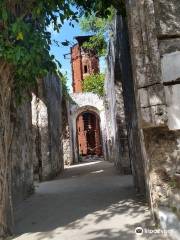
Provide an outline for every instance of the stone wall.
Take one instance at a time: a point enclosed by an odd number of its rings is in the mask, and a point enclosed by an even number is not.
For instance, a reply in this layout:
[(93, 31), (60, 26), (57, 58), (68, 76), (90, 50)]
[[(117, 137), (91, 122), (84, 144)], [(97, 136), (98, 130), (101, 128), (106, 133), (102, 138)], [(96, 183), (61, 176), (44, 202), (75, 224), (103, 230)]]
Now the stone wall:
[[(117, 43), (116, 38), (117, 34), (114, 34), (114, 38), (113, 36), (109, 44), (109, 49), (107, 57), (107, 70), (105, 84), (105, 97), (106, 117), (108, 126), (107, 129), (107, 138), (106, 143), (107, 147), (108, 157), (110, 161), (114, 161), (117, 169), (122, 173), (131, 173), (131, 168), (130, 164), (129, 151), (127, 135), (127, 131), (125, 118), (124, 105), (122, 89), (121, 72), (118, 63), (119, 60), (118, 51), (116, 51)], [(114, 33), (116, 32), (116, 22), (114, 25)]]
[(69, 126), (66, 126), (65, 129), (65, 131), (63, 135), (63, 154), (64, 164), (67, 165), (71, 165), (73, 162), (72, 155), (71, 144), (70, 133)]
[(168, 0), (159, 0), (155, 1), (149, 0), (140, 1), (132, 0), (126, 2), (126, 6), (128, 18), (128, 22), (129, 36), (131, 51), (133, 82), (137, 112), (138, 127), (141, 138), (141, 150), (143, 154), (147, 183), (150, 195), (151, 203), (152, 207), (156, 209), (161, 206), (167, 206), (174, 208), (171, 204), (173, 201), (177, 203), (178, 195), (180, 196), (179, 177), (179, 164), (180, 151), (179, 140), (180, 118), (179, 110), (180, 108), (179, 94), (180, 86), (180, 50), (180, 18), (179, 16), (180, 2), (176, 0), (166, 1)]
[[(126, 145), (126, 137), (127, 135), (128, 142), (129, 154), (131, 166), (132, 171), (134, 178), (135, 187), (137, 191), (143, 194), (145, 193), (145, 177), (143, 157), (141, 149), (141, 142), (139, 128), (138, 124), (138, 120), (134, 87), (132, 73), (131, 59), (130, 52), (127, 27), (126, 20), (118, 13), (115, 19), (114, 24), (113, 49), (114, 49), (110, 55), (110, 63), (113, 64), (112, 70), (113, 70), (112, 78), (114, 81), (114, 91), (119, 85), (121, 90), (122, 95), (118, 95), (121, 100), (120, 105), (121, 107), (116, 110), (112, 108), (112, 114), (117, 112), (121, 120), (121, 129), (123, 129), (123, 134), (125, 135), (125, 139), (124, 144), (121, 139), (122, 145)], [(120, 100), (117, 97), (117, 100), (114, 98), (114, 102)], [(124, 122), (124, 114), (125, 116), (125, 125)], [(114, 94), (112, 92), (112, 100)], [(124, 110), (121, 109), (124, 107)], [(122, 100), (123, 96), (123, 102)]]
[(151, 194), (153, 205), (155, 209), (160, 206), (169, 207), (175, 210), (180, 217), (180, 178), (178, 181), (178, 173), (180, 173), (180, 131), (169, 131), (168, 127), (163, 127), (156, 129), (156, 128), (144, 130), (145, 145), (148, 156), (150, 160), (150, 170)]
[[(14, 108), (13, 116), (14, 130), (11, 152), (12, 164), (12, 191), (13, 203), (15, 206), (30, 194), (33, 192), (33, 182), (34, 178), (37, 180), (45, 180), (53, 177), (60, 173), (64, 165), (63, 161), (62, 140), (62, 101), (62, 91), (59, 79), (50, 75), (42, 81), (39, 81), (36, 90), (33, 94), (32, 101), (31, 103), (31, 96), (25, 95), (23, 102), (20, 106)], [(34, 165), (34, 171), (32, 170)]]
[(37, 90), (33, 93), (32, 106), (32, 119), (33, 127), (34, 149), (33, 157), (34, 161), (34, 172), (36, 179), (43, 180), (49, 179), (57, 175), (62, 171), (64, 166), (63, 161), (62, 138), (62, 89), (59, 78), (49, 74), (43, 81), (39, 81), (37, 85)]
[(155, 19), (153, 2), (152, 0), (138, 1), (132, 1), (127, 3), (128, 13), (128, 20), (130, 36), (131, 54), (132, 58), (133, 70), (133, 77), (137, 99), (137, 105), (141, 115), (138, 119), (141, 128), (159, 126), (166, 125), (167, 121), (167, 116), (165, 94), (165, 88), (164, 90), (161, 74), (161, 67), (160, 54), (158, 45), (158, 41), (156, 33), (156, 26)]
[(63, 154), (64, 164), (67, 165), (71, 165), (73, 162), (72, 145), (71, 140), (72, 136), (70, 131), (69, 120), (69, 114), (68, 107), (69, 109), (68, 100), (66, 98), (70, 97), (69, 96), (67, 97), (63, 96), (62, 102), (63, 112), (63, 137), (62, 141), (63, 147)]
[(31, 110), (31, 97), (26, 96), (26, 98), (20, 106), (15, 109), (13, 114), (14, 130), (12, 145), (11, 151), (12, 165), (12, 190), (13, 204), (15, 206), (30, 194), (33, 190), (33, 170), (32, 147), (32, 133)]

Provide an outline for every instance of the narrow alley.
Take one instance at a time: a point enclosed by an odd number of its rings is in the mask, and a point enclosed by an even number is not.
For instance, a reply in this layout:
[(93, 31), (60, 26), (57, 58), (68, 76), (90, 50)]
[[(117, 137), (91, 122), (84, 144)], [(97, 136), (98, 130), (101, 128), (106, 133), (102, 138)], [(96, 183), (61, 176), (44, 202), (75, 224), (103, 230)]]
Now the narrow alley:
[(180, 13), (180, 1), (174, 0), (92, 0), (28, 0), (0, 0), (0, 240), (176, 240), (180, 240)]
[[(137, 226), (149, 229), (153, 226), (150, 220), (150, 214), (148, 208), (140, 197), (136, 196), (133, 185), (133, 181), (131, 175), (121, 176), (117, 174), (113, 164), (102, 160), (101, 158), (95, 160), (92, 156), (92, 159), (87, 160), (80, 164), (67, 167), (63, 175), (55, 180), (41, 183), (36, 186), (36, 193), (25, 201), (17, 210), (16, 214), (16, 236), (13, 240), (104, 240), (124, 240), (147, 239), (161, 239), (160, 235), (155, 234), (139, 236), (134, 233)], [(161, 237), (165, 240), (165, 235)]]

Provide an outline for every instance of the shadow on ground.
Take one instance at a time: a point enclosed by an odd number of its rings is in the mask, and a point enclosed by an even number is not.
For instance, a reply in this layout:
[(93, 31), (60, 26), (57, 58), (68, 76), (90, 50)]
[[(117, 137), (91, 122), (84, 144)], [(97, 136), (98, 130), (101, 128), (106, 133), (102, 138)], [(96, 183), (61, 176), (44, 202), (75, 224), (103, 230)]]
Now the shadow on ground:
[[(16, 211), (16, 228), (17, 240), (44, 240), (48, 239), (67, 240), (120, 240), (147, 239), (147, 238), (138, 238), (134, 231), (137, 226), (150, 228), (151, 224), (149, 210), (142, 198), (138, 197), (135, 193), (131, 176), (121, 176), (116, 173), (112, 164), (102, 161), (94, 161), (91, 163), (83, 163), (79, 165), (67, 168), (63, 176), (53, 181), (42, 183), (37, 187), (36, 194), (24, 202)], [(148, 239), (158, 239), (162, 238), (152, 238), (156, 236), (149, 236)]]

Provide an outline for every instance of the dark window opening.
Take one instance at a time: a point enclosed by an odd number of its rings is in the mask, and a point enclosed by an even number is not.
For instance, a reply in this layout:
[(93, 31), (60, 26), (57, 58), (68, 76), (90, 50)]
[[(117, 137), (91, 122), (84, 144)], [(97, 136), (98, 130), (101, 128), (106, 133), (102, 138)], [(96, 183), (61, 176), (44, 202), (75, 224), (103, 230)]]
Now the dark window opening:
[(84, 65), (84, 72), (85, 74), (88, 73), (88, 69), (87, 65)]

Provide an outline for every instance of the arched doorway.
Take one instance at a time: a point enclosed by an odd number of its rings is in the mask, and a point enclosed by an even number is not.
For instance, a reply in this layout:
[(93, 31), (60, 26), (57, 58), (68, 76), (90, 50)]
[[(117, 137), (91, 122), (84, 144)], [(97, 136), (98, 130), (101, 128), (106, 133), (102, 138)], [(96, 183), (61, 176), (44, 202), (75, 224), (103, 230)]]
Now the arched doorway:
[(82, 111), (77, 117), (76, 121), (76, 125), (77, 131), (76, 130), (77, 136), (77, 141), (78, 151), (79, 155), (83, 156), (92, 155), (96, 155), (101, 156), (102, 154), (102, 144), (100, 128), (100, 121), (99, 117), (95, 112), (91, 111)]

